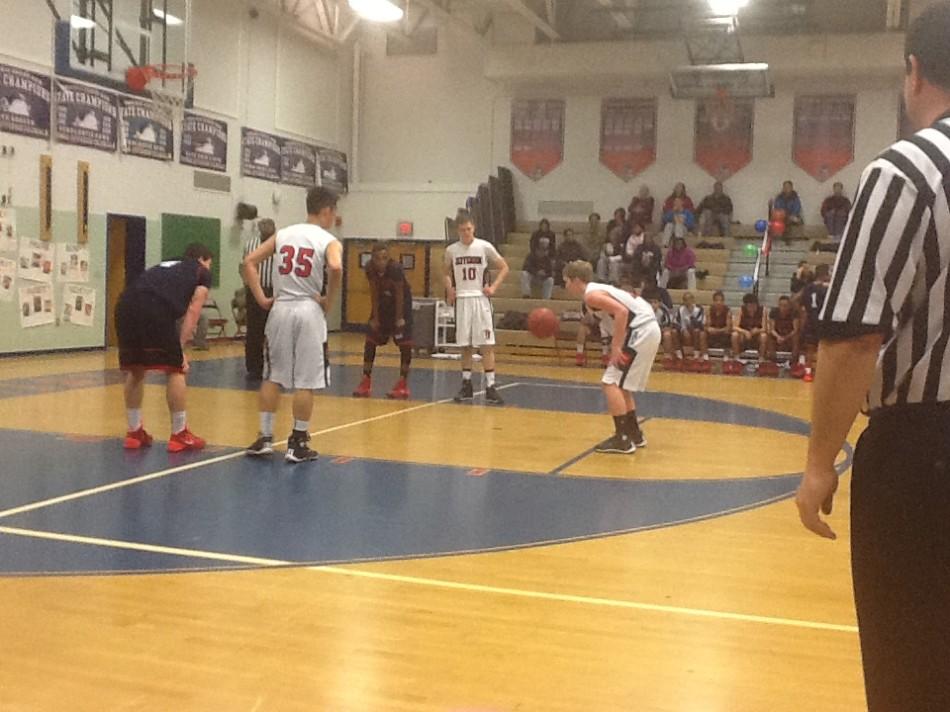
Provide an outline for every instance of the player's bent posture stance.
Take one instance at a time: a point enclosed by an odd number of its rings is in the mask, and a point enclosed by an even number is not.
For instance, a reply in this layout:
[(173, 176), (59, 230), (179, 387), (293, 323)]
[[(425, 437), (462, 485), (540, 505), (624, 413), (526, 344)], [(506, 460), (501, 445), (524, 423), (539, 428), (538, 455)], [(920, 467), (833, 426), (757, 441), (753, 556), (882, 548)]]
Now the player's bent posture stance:
[(412, 356), (412, 295), (408, 282), (400, 265), (389, 257), (388, 249), (385, 243), (377, 243), (372, 250), (372, 257), (365, 271), (371, 294), (371, 313), (364, 348), (363, 376), (358, 387), (353, 393), (353, 397), (369, 397), (371, 393), (371, 378), (377, 347), (386, 345), (391, 337), (400, 351), (400, 378), (386, 397), (396, 399), (406, 399), (411, 397), (407, 382)]
[[(459, 241), (448, 246), (445, 253), (445, 284), (447, 303), (455, 306), (456, 342), (462, 349), (462, 387), (454, 398), (455, 402), (472, 401), (474, 394), (471, 378), (474, 352), (477, 347), (481, 351), (486, 380), (485, 403), (500, 405), (505, 404), (495, 387), (495, 339), (493, 314), (490, 300), (507, 275), (510, 268), (491, 243), (475, 237), (473, 219), (467, 211), (459, 211), (457, 218)], [(494, 280), (488, 285), (488, 267), (498, 270)]]
[[(325, 389), (329, 384), (329, 366), (327, 358), (327, 329), (326, 316), (339, 289), (342, 276), (342, 246), (328, 230), (335, 223), (337, 196), (325, 188), (311, 188), (307, 196), (308, 221), (280, 230), (245, 258), (245, 271), (251, 291), (262, 308), (270, 309), (265, 330), (265, 366), (259, 395), (260, 431), (258, 438), (245, 452), (253, 456), (269, 455), (273, 450), (274, 419), (282, 387), (294, 390), (293, 405), (294, 427), (289, 439), (285, 459), (295, 463), (318, 459), (318, 453), (309, 447), (309, 424), (313, 407), (313, 391)], [(261, 287), (259, 264), (275, 254), (273, 281), (274, 298), (267, 299)], [(328, 284), (324, 284), (324, 270), (328, 273)]]
[[(166, 395), (172, 423), (171, 434), (167, 447), (170, 452), (202, 449), (206, 442), (190, 432), (186, 423), (186, 375), (190, 364), (182, 349), (193, 333), (211, 285), (212, 253), (205, 245), (194, 243), (187, 247), (183, 259), (164, 262), (146, 271), (120, 296), (115, 312), (119, 351), (120, 368), (126, 372), (124, 396), (128, 422), (128, 429), (124, 443), (125, 449), (138, 449), (152, 445), (152, 437), (144, 429), (141, 410), (144, 393), (144, 379), (146, 370), (160, 370), (167, 374)], [(182, 319), (181, 328), (177, 328), (177, 319)]]
[(608, 410), (614, 421), (615, 432), (613, 436), (596, 446), (595, 451), (605, 453), (634, 453), (638, 447), (646, 447), (646, 440), (638, 424), (634, 392), (645, 390), (652, 366), (661, 341), (661, 331), (650, 303), (621, 289), (609, 285), (592, 282), (593, 270), (589, 262), (575, 261), (565, 266), (564, 279), (566, 288), (572, 296), (583, 296), (584, 302), (590, 310), (600, 313), (603, 329), (612, 333), (610, 360), (602, 379)]

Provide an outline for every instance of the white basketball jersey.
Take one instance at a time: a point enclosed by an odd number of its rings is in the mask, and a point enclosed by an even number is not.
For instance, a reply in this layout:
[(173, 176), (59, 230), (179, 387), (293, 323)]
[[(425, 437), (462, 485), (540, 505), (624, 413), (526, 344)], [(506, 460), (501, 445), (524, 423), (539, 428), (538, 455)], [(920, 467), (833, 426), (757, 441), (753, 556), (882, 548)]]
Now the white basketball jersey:
[(483, 288), (486, 284), (485, 276), (490, 262), (500, 260), (500, 256), (495, 247), (489, 242), (476, 237), (470, 245), (465, 245), (460, 241), (453, 243), (446, 248), (445, 258), (446, 266), (451, 268), (457, 297), (481, 296)]
[[(622, 304), (629, 311), (628, 327), (634, 330), (650, 322), (656, 322), (656, 317), (652, 305), (642, 298), (608, 284), (596, 283), (587, 284), (585, 295), (594, 292), (605, 292), (614, 299)], [(590, 309), (600, 315), (602, 334), (613, 334), (613, 325), (612, 314), (598, 310)]]
[(277, 232), (275, 252), (272, 271), (274, 299), (279, 301), (286, 300), (312, 299), (322, 293), (324, 286), (324, 275), (327, 247), (337, 239), (332, 234), (318, 226), (304, 223), (287, 227)]

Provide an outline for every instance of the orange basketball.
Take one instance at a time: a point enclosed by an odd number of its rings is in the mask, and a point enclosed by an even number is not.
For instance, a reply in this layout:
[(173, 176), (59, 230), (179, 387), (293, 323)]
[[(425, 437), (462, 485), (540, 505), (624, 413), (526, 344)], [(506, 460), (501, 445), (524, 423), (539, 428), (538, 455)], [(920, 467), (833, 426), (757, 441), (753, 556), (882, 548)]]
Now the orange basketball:
[(527, 326), (530, 333), (538, 338), (549, 338), (555, 335), (559, 328), (559, 320), (555, 313), (549, 308), (536, 308), (529, 313), (528, 317)]

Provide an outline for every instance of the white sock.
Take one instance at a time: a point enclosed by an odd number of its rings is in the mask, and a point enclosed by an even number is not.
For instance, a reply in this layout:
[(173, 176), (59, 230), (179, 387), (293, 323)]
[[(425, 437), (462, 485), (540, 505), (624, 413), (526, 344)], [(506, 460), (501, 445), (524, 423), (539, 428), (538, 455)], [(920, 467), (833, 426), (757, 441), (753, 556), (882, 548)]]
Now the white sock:
[(472, 378), (472, 374), (471, 370), (463, 370), (462, 372), (462, 376), (463, 382), (470, 382)]
[(704, 361), (708, 361), (709, 360), (709, 356), (708, 353), (704, 353), (706, 354), (703, 354), (703, 359)]
[(259, 412), (260, 430), (261, 435), (271, 438), (273, 437), (273, 432), (275, 416), (274, 412)]
[(677, 349), (675, 353), (675, 354), (678, 359), (682, 359), (683, 357), (683, 352), (681, 349)]
[(798, 363), (803, 365), (806, 363), (806, 359), (805, 355), (801, 355), (800, 354), (799, 359)]
[(581, 344), (577, 344), (576, 348), (576, 352), (579, 354), (583, 354), (585, 351), (585, 346)]
[(175, 434), (179, 433), (185, 429), (186, 425), (186, 411), (172, 412), (172, 433)]
[(309, 421), (298, 420), (296, 418), (294, 421), (294, 430), (301, 432), (309, 433)]
[(485, 371), (486, 387), (493, 387), (495, 384), (495, 374), (494, 369), (490, 371)]
[(130, 432), (135, 431), (142, 427), (142, 412), (140, 408), (129, 408), (127, 411), (127, 417), (128, 429)]

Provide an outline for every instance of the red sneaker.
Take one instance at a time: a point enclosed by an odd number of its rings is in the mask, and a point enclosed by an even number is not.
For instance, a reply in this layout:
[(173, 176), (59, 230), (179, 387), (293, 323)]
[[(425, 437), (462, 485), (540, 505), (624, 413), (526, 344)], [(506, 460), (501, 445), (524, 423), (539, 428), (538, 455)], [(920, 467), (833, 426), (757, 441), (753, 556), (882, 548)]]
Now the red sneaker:
[(401, 378), (387, 395), (387, 398), (401, 400), (407, 400), (410, 396), (410, 391), (407, 385), (406, 380)]
[(672, 365), (672, 370), (680, 372), (686, 370), (686, 363), (684, 359), (680, 358), (674, 358)]
[(706, 373), (712, 373), (712, 362), (708, 359), (703, 359), (701, 363), (701, 372)]
[(814, 377), (813, 373), (809, 371), (805, 373), (802, 379), (805, 383), (810, 383), (814, 381)]
[(206, 444), (204, 440), (191, 433), (187, 427), (180, 432), (173, 434), (168, 441), (167, 450), (175, 453), (187, 450), (201, 450)]
[(371, 377), (364, 374), (357, 389), (352, 393), (353, 397), (362, 398), (368, 398), (371, 394)]
[(802, 363), (797, 363), (790, 369), (789, 374), (792, 378), (802, 379), (806, 372), (806, 368)]
[(664, 357), (661, 363), (665, 371), (666, 370), (673, 370), (674, 366), (674, 360), (670, 357)]
[(140, 426), (136, 431), (127, 431), (124, 443), (124, 449), (138, 449), (151, 446), (153, 440), (152, 436), (145, 431), (144, 426)]
[(575, 359), (575, 363), (577, 367), (582, 367), (586, 366), (587, 360), (586, 353), (580, 352), (582, 353), (576, 353)]

